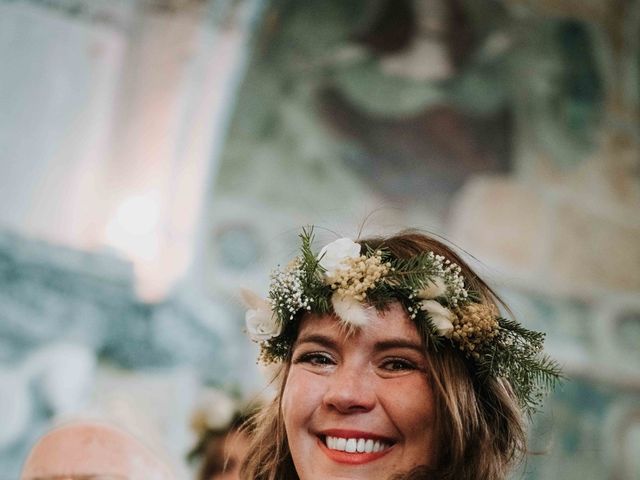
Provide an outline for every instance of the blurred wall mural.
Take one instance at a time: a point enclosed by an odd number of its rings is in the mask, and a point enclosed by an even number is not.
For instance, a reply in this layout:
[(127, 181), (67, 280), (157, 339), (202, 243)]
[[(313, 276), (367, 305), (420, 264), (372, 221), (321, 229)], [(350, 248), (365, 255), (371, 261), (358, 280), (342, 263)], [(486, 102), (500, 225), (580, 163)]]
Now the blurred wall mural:
[(256, 389), (254, 361), (241, 331), (243, 318), (197, 286), (186, 272), (195, 252), (204, 196), (211, 182), (231, 106), (249, 54), (248, 43), (260, 15), (262, 2), (37, 0), (0, 2), (0, 226), (0, 480), (16, 480), (23, 459), (35, 438), (54, 423), (80, 415), (114, 420), (130, 428), (172, 461), (186, 479), (185, 455), (194, 443), (187, 419), (203, 385), (227, 386), (232, 392)]
[(184, 459), (193, 442), (187, 419), (205, 386), (219, 386), (238, 396), (255, 396), (264, 389), (251, 346), (242, 336), (243, 311), (236, 297), (241, 285), (265, 292), (269, 268), (292, 257), (299, 226), (313, 222), (322, 239), (382, 233), (413, 225), (443, 235), (474, 256), (469, 258), (499, 290), (524, 324), (547, 331), (550, 352), (563, 364), (569, 378), (531, 425), (533, 455), (513, 478), (640, 480), (640, 79), (640, 0), (367, 0), (307, 2), (288, 0), (0, 0), (0, 341), (0, 480), (15, 478), (30, 443), (54, 422), (82, 414), (111, 418), (135, 430), (188, 476)]

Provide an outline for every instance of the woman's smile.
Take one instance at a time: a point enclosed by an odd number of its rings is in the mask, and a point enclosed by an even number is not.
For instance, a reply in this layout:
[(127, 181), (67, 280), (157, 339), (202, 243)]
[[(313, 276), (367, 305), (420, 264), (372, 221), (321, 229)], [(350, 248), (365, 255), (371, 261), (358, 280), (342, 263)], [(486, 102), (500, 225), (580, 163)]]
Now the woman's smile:
[(432, 392), (426, 369), (427, 362), (419, 333), (400, 305), (394, 305), (383, 314), (372, 309), (370, 323), (348, 336), (335, 317), (310, 315), (302, 321), (283, 395), (282, 407), (290, 450), (301, 480), (341, 478), (382, 478), (432, 462), (434, 409)]
[(368, 463), (381, 458), (391, 451), (396, 441), (389, 438), (379, 436), (370, 432), (363, 432), (354, 430), (338, 429), (331, 429), (323, 432), (319, 438), (320, 447), (329, 458), (336, 462), (355, 465)]

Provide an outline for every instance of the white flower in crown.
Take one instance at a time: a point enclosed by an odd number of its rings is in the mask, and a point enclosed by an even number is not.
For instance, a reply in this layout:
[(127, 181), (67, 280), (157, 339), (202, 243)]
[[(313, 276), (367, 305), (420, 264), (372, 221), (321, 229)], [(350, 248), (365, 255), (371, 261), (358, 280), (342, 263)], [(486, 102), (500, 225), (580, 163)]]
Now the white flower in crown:
[(361, 302), (349, 296), (344, 296), (334, 293), (331, 298), (332, 306), (336, 314), (343, 322), (349, 326), (358, 327), (362, 327), (366, 325), (370, 318), (370, 312), (372, 307), (366, 306)]
[(245, 315), (246, 326), (250, 337), (253, 341), (260, 342), (279, 336), (281, 333), (282, 329), (276, 320), (275, 317), (270, 309), (249, 309)]
[(420, 308), (424, 311), (426, 311), (431, 321), (436, 328), (438, 335), (447, 337), (450, 336), (453, 331), (453, 325), (452, 321), (455, 315), (450, 310), (442, 306), (441, 304), (434, 300), (423, 300), (420, 304)]
[(338, 270), (342, 270), (347, 266), (342, 263), (349, 259), (360, 257), (361, 245), (347, 238), (341, 238), (330, 243), (322, 248), (318, 255), (319, 263), (326, 271), (325, 275), (328, 277), (332, 277)]
[[(320, 266), (325, 269), (325, 282), (330, 283), (335, 279), (338, 272), (347, 272), (352, 266), (350, 260), (361, 258), (361, 245), (348, 238), (341, 238), (330, 243), (321, 249), (318, 256)], [(365, 326), (369, 318), (369, 308), (364, 305), (360, 300), (349, 294), (343, 294), (339, 292), (335, 292), (331, 298), (332, 307), (337, 316), (348, 326), (359, 327)]]
[(444, 296), (447, 290), (447, 287), (443, 278), (439, 277), (435, 277), (434, 281), (429, 283), (427, 286), (417, 292), (416, 296), (421, 299), (433, 299), (442, 296)]
[(254, 293), (248, 290), (242, 289), (241, 294), (243, 301), (249, 308), (246, 312), (245, 317), (246, 329), (252, 341), (259, 342), (265, 341), (280, 335), (282, 331), (282, 327), (277, 320), (271, 308), (271, 304)]

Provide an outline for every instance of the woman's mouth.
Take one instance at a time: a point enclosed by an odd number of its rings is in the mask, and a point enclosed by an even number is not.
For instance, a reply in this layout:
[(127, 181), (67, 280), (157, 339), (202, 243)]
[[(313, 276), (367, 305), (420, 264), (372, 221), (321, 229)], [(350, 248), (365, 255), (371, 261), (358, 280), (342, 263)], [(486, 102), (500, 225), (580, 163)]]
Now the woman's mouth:
[(324, 439), (326, 447), (332, 450), (343, 451), (350, 453), (376, 453), (384, 450), (390, 448), (391, 444), (378, 440), (359, 438), (347, 438), (327, 435)]
[(322, 432), (318, 437), (318, 443), (321, 449), (331, 460), (341, 463), (354, 465), (367, 463), (378, 459), (390, 452), (395, 443), (393, 440), (368, 433), (348, 430), (333, 430)]

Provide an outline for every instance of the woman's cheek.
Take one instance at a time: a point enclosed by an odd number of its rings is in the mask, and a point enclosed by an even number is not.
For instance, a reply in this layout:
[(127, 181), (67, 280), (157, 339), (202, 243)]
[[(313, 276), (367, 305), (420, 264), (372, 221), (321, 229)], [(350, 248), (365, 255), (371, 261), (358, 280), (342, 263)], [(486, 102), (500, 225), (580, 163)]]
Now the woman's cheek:
[(322, 382), (321, 378), (299, 367), (293, 366), (290, 371), (283, 395), (282, 404), (282, 408), (286, 426), (293, 420), (308, 417), (321, 401), (321, 395), (320, 391)]
[(379, 388), (379, 397), (383, 403), (394, 407), (394, 411), (400, 412), (400, 420), (409, 425), (431, 425), (435, 417), (435, 404), (431, 387), (427, 378), (422, 375), (409, 375), (411, 376), (401, 377), (391, 381), (387, 380), (385, 384)]

